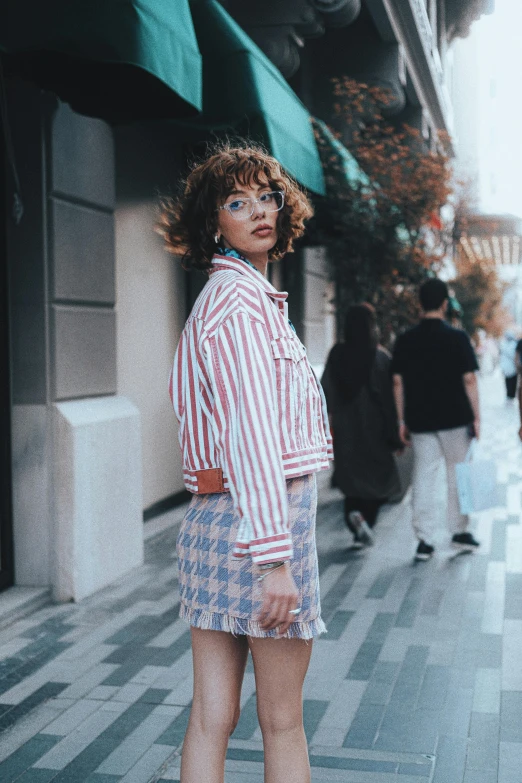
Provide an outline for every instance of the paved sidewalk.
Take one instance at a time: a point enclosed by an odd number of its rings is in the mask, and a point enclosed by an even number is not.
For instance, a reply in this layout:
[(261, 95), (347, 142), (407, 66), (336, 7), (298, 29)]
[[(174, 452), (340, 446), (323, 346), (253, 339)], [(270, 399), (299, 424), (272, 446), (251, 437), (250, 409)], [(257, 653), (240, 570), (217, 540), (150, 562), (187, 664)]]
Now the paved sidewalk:
[[(340, 495), (335, 490), (324, 493), (318, 523), (323, 612), (330, 633), (316, 641), (305, 689), (305, 723), (310, 745), (313, 781), (368, 783), (521, 783), (522, 779), (522, 452), (517, 440), (517, 410), (503, 401), (498, 377), (484, 381), (486, 419), (483, 450), (499, 460), (502, 506), (477, 516), (476, 532), (483, 545), (477, 554), (453, 558), (446, 535), (440, 539), (436, 556), (430, 563), (413, 564), (415, 545), (410, 527), (408, 502), (387, 508), (380, 517), (376, 547), (362, 554), (351, 552), (342, 519)], [(190, 640), (186, 626), (178, 620), (173, 530), (167, 530), (147, 542), (147, 564), (116, 585), (79, 604), (46, 607), (0, 632), (0, 783), (143, 783), (179, 780), (179, 751), (186, 725), (191, 693)], [(262, 782), (262, 746), (256, 720), (253, 670), (249, 664), (244, 683), (242, 716), (230, 744), (226, 777), (228, 783)], [(438, 492), (433, 501), (443, 507)]]

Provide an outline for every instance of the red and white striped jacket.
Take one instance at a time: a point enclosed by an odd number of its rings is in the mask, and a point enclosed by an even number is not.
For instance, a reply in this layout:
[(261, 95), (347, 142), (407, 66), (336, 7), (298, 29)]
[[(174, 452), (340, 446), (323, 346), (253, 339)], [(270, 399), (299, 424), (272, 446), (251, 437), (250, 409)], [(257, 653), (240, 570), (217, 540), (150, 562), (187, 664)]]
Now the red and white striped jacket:
[(324, 395), (306, 357), (306, 350), (288, 322), (286, 292), (278, 292), (254, 267), (235, 257), (215, 255), (208, 282), (195, 303), (180, 339), (170, 379), (170, 394), (180, 426), (179, 434), (185, 486), (192, 494), (230, 490), (240, 521), (233, 557), (250, 556), (258, 564), (291, 559), (293, 554), (288, 518), (286, 479), (312, 473), (327, 468), (333, 455)]

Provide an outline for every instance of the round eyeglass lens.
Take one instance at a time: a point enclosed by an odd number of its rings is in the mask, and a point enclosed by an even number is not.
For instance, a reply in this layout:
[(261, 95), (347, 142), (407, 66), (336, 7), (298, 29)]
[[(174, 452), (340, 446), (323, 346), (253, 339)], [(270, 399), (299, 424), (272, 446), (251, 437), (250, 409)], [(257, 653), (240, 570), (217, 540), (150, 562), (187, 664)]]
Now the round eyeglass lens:
[(267, 193), (261, 195), (258, 200), (264, 207), (268, 211), (279, 211), (282, 207), (284, 203), (284, 194), (279, 191), (275, 191)]
[(240, 218), (247, 217), (251, 214), (253, 210), (253, 206), (250, 199), (236, 199), (224, 205), (224, 208), (234, 217)]
[(222, 208), (226, 209), (231, 216), (239, 220), (248, 218), (253, 214), (256, 203), (261, 205), (262, 209), (267, 212), (272, 212), (281, 210), (284, 204), (284, 193), (279, 191), (274, 191), (261, 194), (258, 199), (246, 198), (241, 198), (235, 199), (225, 204)]

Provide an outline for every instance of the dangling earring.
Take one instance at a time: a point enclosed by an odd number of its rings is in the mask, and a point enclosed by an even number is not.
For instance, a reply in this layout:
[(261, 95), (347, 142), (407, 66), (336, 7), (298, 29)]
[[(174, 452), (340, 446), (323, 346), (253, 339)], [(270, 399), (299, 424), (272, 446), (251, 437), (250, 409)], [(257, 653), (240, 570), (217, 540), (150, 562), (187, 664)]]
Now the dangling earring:
[(220, 235), (217, 232), (214, 237), (214, 240), (216, 244), (219, 244)]

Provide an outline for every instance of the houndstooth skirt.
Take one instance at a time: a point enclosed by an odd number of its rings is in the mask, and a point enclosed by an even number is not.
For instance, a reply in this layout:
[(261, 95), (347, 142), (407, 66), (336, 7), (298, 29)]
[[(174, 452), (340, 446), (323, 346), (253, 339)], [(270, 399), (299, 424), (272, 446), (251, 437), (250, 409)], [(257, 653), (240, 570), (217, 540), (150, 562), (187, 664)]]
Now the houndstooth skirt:
[[(258, 582), (251, 558), (231, 559), (239, 523), (230, 493), (225, 494), (195, 495), (192, 499), (180, 529), (177, 541), (177, 548), (180, 596), (181, 600), (180, 617), (195, 627), (257, 637), (276, 637), (277, 630), (263, 631), (258, 621), (262, 598), (262, 585)], [(290, 625), (285, 637), (310, 639), (326, 631), (320, 612), (319, 580), (315, 533), (317, 494), (315, 474), (287, 480), (290, 528), (292, 533), (294, 554), (291, 564), (292, 575), (299, 593), (298, 605), (302, 608), (297, 620)]]

